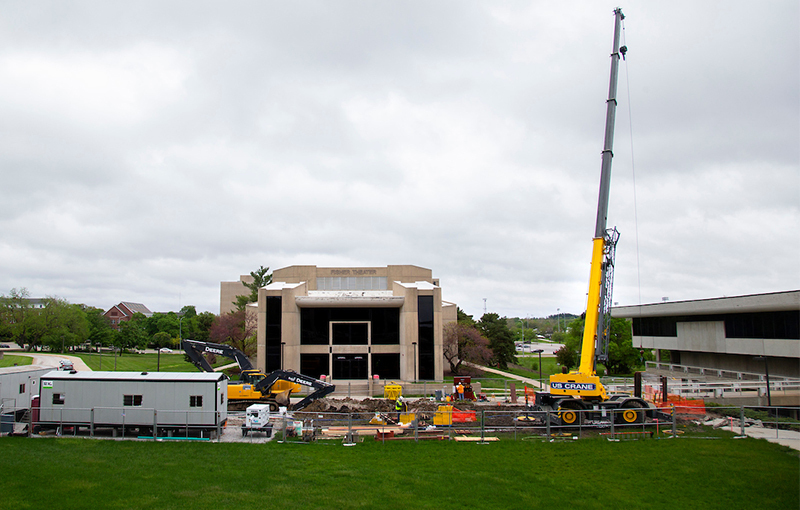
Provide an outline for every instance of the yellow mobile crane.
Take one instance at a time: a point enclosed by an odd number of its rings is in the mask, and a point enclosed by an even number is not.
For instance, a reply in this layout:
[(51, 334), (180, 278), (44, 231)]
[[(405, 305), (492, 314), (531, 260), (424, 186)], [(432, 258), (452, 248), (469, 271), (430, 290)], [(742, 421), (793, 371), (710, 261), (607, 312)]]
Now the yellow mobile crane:
[(557, 411), (561, 423), (566, 425), (579, 424), (583, 419), (592, 420), (613, 418), (622, 423), (635, 423), (643, 421), (646, 414), (650, 414), (654, 411), (645, 400), (627, 395), (608, 395), (596, 372), (596, 363), (608, 361), (608, 344), (615, 252), (619, 234), (616, 228), (607, 229), (607, 221), (616, 102), (617, 76), (620, 56), (623, 60), (628, 49), (624, 46), (620, 47), (620, 29), (624, 15), (618, 7), (614, 12), (615, 22), (609, 91), (597, 215), (593, 245), (589, 288), (584, 331), (582, 342), (580, 364), (577, 370), (550, 376), (550, 393), (539, 392), (536, 396), (536, 409), (548, 412)]

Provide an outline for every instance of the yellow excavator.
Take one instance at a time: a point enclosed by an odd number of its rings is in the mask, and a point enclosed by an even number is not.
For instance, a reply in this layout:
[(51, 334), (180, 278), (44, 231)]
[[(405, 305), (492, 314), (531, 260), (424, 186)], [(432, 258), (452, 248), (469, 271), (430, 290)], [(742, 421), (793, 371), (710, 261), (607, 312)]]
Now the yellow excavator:
[[(240, 350), (228, 345), (185, 339), (180, 344), (194, 365), (203, 371), (214, 372), (213, 368), (203, 355), (206, 353), (234, 359), (240, 367), (240, 377), (238, 381), (230, 381), (228, 385), (228, 410), (245, 410), (249, 405), (257, 403), (268, 404), (271, 411), (277, 411), (280, 406), (293, 410), (301, 410), (315, 400), (323, 397), (335, 391), (335, 385), (289, 370), (278, 370), (265, 374), (255, 368), (245, 354)], [(294, 405), (290, 405), (290, 395), (301, 390), (301, 386), (308, 386), (316, 390)]]
[(585, 420), (606, 420), (611, 419), (624, 424), (640, 423), (654, 411), (645, 400), (627, 395), (609, 395), (596, 373), (596, 362), (608, 362), (608, 346), (615, 252), (619, 234), (616, 228), (607, 229), (607, 221), (614, 129), (618, 67), (620, 58), (624, 58), (628, 48), (620, 46), (620, 28), (624, 16), (620, 8), (614, 10), (615, 24), (608, 100), (597, 215), (593, 245), (589, 288), (579, 368), (568, 373), (555, 374), (550, 377), (550, 393), (537, 391), (535, 409), (555, 414), (563, 425), (579, 424)]

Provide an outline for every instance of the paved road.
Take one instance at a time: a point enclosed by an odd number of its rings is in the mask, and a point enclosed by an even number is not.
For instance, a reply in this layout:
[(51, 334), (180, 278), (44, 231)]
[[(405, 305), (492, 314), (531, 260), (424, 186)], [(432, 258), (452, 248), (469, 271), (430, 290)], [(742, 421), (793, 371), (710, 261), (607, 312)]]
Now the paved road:
[(73, 356), (61, 354), (51, 354), (36, 352), (31, 353), (19, 352), (8, 352), (9, 355), (14, 355), (32, 357), (33, 361), (32, 364), (48, 367), (58, 368), (60, 360), (65, 359), (72, 361), (75, 370), (80, 371), (91, 371), (91, 370), (82, 359), (76, 356)]
[(538, 349), (543, 349), (542, 355), (543, 357), (554, 356), (556, 351), (561, 348), (564, 344), (554, 343), (527, 343), (518, 346), (516, 352), (518, 356), (522, 355), (527, 356), (538, 356), (538, 353), (531, 352)]

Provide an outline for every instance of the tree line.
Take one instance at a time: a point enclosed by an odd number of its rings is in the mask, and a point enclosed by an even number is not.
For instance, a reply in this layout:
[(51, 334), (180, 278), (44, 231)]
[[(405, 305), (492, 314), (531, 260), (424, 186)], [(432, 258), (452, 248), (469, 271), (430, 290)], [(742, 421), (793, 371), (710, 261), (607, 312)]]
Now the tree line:
[(103, 309), (69, 302), (57, 297), (46, 297), (35, 307), (26, 288), (12, 289), (9, 295), (0, 295), (0, 340), (16, 343), (27, 351), (40, 350), (59, 352), (88, 348), (113, 347), (123, 350), (151, 348), (180, 348), (180, 338), (198, 339), (202, 341), (213, 340), (221, 328), (217, 316), (210, 312), (197, 313), (194, 305), (184, 306), (179, 312), (155, 313), (149, 317), (137, 312), (129, 320), (121, 321), (117, 330), (113, 328)]

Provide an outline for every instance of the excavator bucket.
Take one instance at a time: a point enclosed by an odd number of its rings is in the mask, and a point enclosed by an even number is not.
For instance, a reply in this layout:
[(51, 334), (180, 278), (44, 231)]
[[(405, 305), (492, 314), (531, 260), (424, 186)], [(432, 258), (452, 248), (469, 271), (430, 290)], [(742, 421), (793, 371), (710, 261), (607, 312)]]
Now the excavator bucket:
[(275, 395), (275, 399), (276, 403), (280, 406), (290, 408), (290, 396), (292, 392), (292, 388), (290, 388)]

